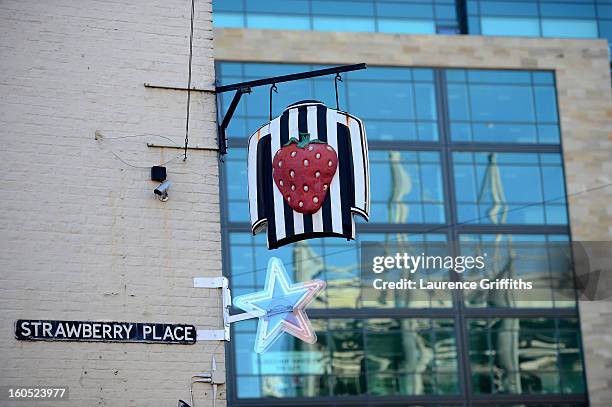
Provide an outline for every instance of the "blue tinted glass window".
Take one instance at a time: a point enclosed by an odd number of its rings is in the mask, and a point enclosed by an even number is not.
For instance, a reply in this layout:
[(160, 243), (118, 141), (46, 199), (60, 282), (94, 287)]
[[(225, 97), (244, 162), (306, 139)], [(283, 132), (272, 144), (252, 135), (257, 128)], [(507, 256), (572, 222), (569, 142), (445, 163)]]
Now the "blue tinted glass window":
[(338, 31), (338, 27), (342, 27), (342, 31), (365, 32), (370, 32), (374, 31), (375, 24), (373, 19), (365, 17), (328, 16), (313, 16), (313, 26), (314, 30), (323, 31)]
[[(475, 251), (488, 254), (495, 253), (495, 257), (489, 257), (484, 267), (479, 270), (468, 270), (463, 273), (464, 280), (477, 281), (484, 277), (492, 279), (511, 276), (531, 281), (534, 285), (536, 291), (528, 292), (521, 292), (514, 296), (486, 296), (479, 290), (472, 291), (464, 296), (465, 305), (469, 307), (495, 307), (506, 308), (511, 307), (534, 308), (538, 307), (557, 308), (576, 308), (577, 304), (573, 295), (569, 296), (557, 289), (566, 283), (570, 276), (567, 268), (560, 266), (567, 258), (569, 235), (507, 234), (463, 234), (459, 236), (461, 252), (467, 254)], [(537, 301), (532, 300), (537, 297)]]
[(480, 23), (481, 27), (481, 32), (483, 35), (502, 36), (539, 36), (540, 34), (539, 21), (535, 18), (503, 17), (493, 17), (483, 16)]
[(546, 3), (542, 2), (540, 6), (540, 12), (543, 17), (556, 17), (579, 18), (594, 18), (596, 15), (594, 4), (579, 4), (557, 3)]
[(431, 21), (421, 20), (402, 19), (382, 18), (378, 20), (379, 32), (394, 33), (402, 33), (425, 34), (434, 34), (436, 31), (435, 23)]
[(472, 85), (470, 88), (470, 104), (473, 115), (473, 119), (479, 121), (533, 121), (534, 117), (533, 96), (530, 88), (526, 88), (506, 86), (478, 85)]
[[(238, 350), (240, 368), (237, 379), (238, 398), (268, 397), (283, 398), (293, 397), (374, 395), (385, 396), (395, 395), (458, 394), (457, 357), (453, 319), (398, 319), (380, 318), (358, 319), (346, 318), (341, 319), (316, 319), (312, 320), (318, 339), (317, 344), (307, 345), (287, 336), (278, 341), (268, 352), (260, 355), (250, 353), (244, 350), (252, 349), (256, 327), (247, 325), (247, 321), (237, 323), (242, 332), (231, 341)], [(429, 386), (412, 386), (408, 384), (413, 380), (425, 381)], [(356, 362), (362, 361), (362, 369), (350, 368)], [(413, 365), (415, 358), (421, 362), (418, 366)]]
[(312, 1), (312, 12), (316, 15), (333, 15), (356, 16), (361, 16), (371, 18), (373, 18), (374, 12), (374, 4), (370, 2), (340, 1), (316, 1)]
[(547, 156), (559, 154), (511, 153), (455, 153), (455, 161), (454, 172), (458, 217), (461, 222), (488, 224), (566, 224), (564, 189), (561, 164), (547, 162)]
[(214, 24), (220, 26), (234, 28), (244, 27), (244, 16), (242, 13), (220, 12), (216, 12), (214, 15)]
[(257, 0), (249, 0), (245, 2), (246, 11), (250, 13), (264, 12), (267, 13), (292, 14), (307, 14), (309, 11), (309, 0), (267, 0), (263, 1)]
[(310, 28), (310, 21), (307, 16), (293, 15), (287, 15), (265, 14), (247, 14), (247, 27), (252, 28), (268, 28), (273, 25), (275, 29), (287, 29), (306, 30)]
[(433, 3), (416, 4), (394, 3), (386, 3), (382, 2), (377, 4), (377, 14), (383, 17), (395, 17), (418, 18), (427, 18), (433, 17), (434, 11)]
[(488, 16), (498, 16), (507, 17), (512, 16), (517, 17), (521, 16), (530, 17), (538, 16), (538, 8), (536, 3), (520, 3), (520, 7), (516, 2), (509, 2), (483, 1), (480, 5), (480, 14)]
[(242, 0), (224, 0), (222, 1), (215, 1), (215, 12), (220, 11), (229, 11), (242, 12), (244, 9), (244, 5)]
[(463, 70), (446, 70), (451, 138), (456, 141), (518, 143), (559, 143), (556, 97), (552, 73), (541, 72), (476, 70), (468, 71), (467, 76)]
[(608, 1), (594, 0), (516, 0), (509, 1), (484, 0), (469, 0), (467, 6), (468, 33), (473, 34), (500, 36), (537, 36), (557, 38), (606, 38), (611, 42), (610, 27), (610, 22), (612, 18), (612, 9)]
[[(213, 4), (213, 22), (215, 26), (234, 28), (238, 27), (295, 30), (306, 30), (427, 34), (459, 34), (459, 24), (457, 16), (457, 8), (453, 0), (427, 0), (406, 2), (390, 0), (354, 0), (350, 1), (300, 0), (247, 0), (215, 0)], [(500, 36), (538, 36), (558, 38), (606, 38), (611, 41), (612, 7), (609, 2), (594, 0), (506, 0), (468, 0), (467, 5), (467, 27), (470, 34)]]
[(377, 181), (372, 184), (372, 194), (374, 198), (371, 203), (371, 218), (383, 223), (443, 223), (445, 218), (444, 211), (444, 202), (440, 158), (437, 153), (404, 152), (394, 151), (374, 151), (370, 154), (371, 170), (371, 177)]
[[(470, 361), (474, 374), (472, 379), (473, 389), (476, 393), (570, 393), (583, 392), (585, 387), (580, 348), (580, 327), (577, 319), (528, 318), (515, 319), (507, 318), (473, 319), (469, 325), (469, 346), (473, 350), (470, 354)], [(549, 364), (518, 363), (511, 365), (503, 355), (507, 355), (505, 341), (509, 338), (515, 338), (519, 354), (528, 354), (531, 361), (546, 358)], [(516, 380), (517, 376), (526, 379)]]
[(443, 33), (451, 36), (459, 32), (455, 2), (451, 0), (424, 0), (409, 2), (390, 0), (354, 0), (350, 1), (304, 0), (275, 1), (263, 0), (233, 1), (226, 3), (222, 0), (213, 1), (213, 22), (216, 27), (237, 27), (294, 30), (344, 31), (349, 32), (375, 32), (428, 34)]
[(558, 19), (542, 19), (542, 35), (546, 37), (573, 38), (597, 38), (598, 34), (597, 29), (597, 24), (596, 20), (580, 20)]

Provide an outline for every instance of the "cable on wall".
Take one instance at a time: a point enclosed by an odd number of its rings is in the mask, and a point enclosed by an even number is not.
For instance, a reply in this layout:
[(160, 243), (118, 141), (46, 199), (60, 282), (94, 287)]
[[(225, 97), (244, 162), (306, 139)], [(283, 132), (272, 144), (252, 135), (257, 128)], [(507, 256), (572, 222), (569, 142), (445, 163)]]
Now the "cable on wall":
[(191, 0), (191, 7), (190, 28), (189, 51), (188, 74), (187, 98), (186, 115), (185, 141), (184, 150), (184, 155), (183, 160), (187, 160), (187, 153), (189, 138), (189, 129), (190, 107), (191, 94), (192, 72), (193, 43), (194, 22), (195, 6), (194, 4), (195, 0)]
[[(95, 133), (94, 139), (100, 143), (104, 141), (108, 141), (126, 139), (145, 137), (157, 137), (165, 139), (173, 143), (178, 146), (174, 140), (166, 136), (158, 134), (148, 133), (111, 137), (106, 137), (100, 130), (96, 130)], [(125, 165), (132, 168), (139, 169), (150, 169), (151, 165), (142, 166), (133, 164), (125, 160), (118, 154), (114, 150), (110, 149), (110, 152), (114, 157)], [(160, 166), (164, 166), (176, 160), (183, 155), (177, 155), (170, 159), (156, 165)]]

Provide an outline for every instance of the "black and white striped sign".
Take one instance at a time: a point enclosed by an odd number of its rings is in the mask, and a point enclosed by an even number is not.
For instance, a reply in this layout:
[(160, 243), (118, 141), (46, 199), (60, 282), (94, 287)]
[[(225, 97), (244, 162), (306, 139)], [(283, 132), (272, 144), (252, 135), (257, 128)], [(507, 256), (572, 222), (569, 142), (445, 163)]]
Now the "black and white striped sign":
[[(289, 106), (280, 116), (263, 126), (250, 137), (248, 147), (248, 178), (251, 227), (254, 234), (264, 230), (267, 225), (268, 248), (273, 249), (289, 243), (311, 238), (336, 236), (351, 239), (355, 239), (355, 227), (353, 215), (358, 214), (367, 220), (369, 215), (369, 182), (368, 151), (364, 125), (360, 119), (345, 112), (327, 108), (323, 103), (315, 101), (303, 101)], [(294, 211), (287, 203), (273, 181), (272, 168), (272, 160), (277, 151), (288, 142), (290, 137), (297, 137), (300, 132), (310, 134), (310, 139), (317, 139), (329, 144), (338, 153), (338, 169), (331, 182), (329, 193), (321, 208), (315, 214), (304, 214)]]

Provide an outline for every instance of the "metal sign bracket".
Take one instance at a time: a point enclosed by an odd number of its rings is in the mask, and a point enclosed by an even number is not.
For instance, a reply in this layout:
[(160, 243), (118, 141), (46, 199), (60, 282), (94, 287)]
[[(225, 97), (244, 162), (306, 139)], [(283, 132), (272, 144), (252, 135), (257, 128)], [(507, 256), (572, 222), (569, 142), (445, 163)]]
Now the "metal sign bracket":
[[(340, 73), (365, 69), (368, 67), (364, 62), (359, 64), (345, 65), (298, 73), (273, 77), (226, 85), (218, 86), (214, 89), (217, 94), (231, 91), (235, 91), (234, 96), (218, 127), (218, 150), (220, 155), (225, 155), (227, 152), (227, 140), (226, 131), (243, 94), (247, 93), (251, 93), (251, 88), (260, 86), (273, 85), (273, 88), (280, 83), (312, 78), (335, 74), (336, 76), (334, 80), (337, 95), (337, 79)], [(338, 106), (338, 97), (336, 97)]]
[(231, 293), (229, 287), (228, 279), (225, 277), (195, 277), (193, 280), (194, 288), (221, 289), (222, 309), (222, 315), (223, 329), (208, 330), (197, 330), (197, 341), (230, 341), (230, 331), (229, 312), (231, 305)]

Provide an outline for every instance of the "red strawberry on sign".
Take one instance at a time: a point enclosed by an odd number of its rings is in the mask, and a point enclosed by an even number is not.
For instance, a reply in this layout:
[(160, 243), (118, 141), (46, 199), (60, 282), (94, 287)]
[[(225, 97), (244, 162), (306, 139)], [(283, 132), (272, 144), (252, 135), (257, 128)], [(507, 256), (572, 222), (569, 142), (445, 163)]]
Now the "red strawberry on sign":
[(291, 208), (300, 213), (307, 214), (313, 214), (321, 208), (330, 188), (331, 182), (338, 167), (338, 157), (336, 151), (325, 142), (318, 140), (310, 140), (309, 133), (299, 133), (299, 140), (292, 138), (275, 154), (273, 161), (273, 178), (276, 185)]

